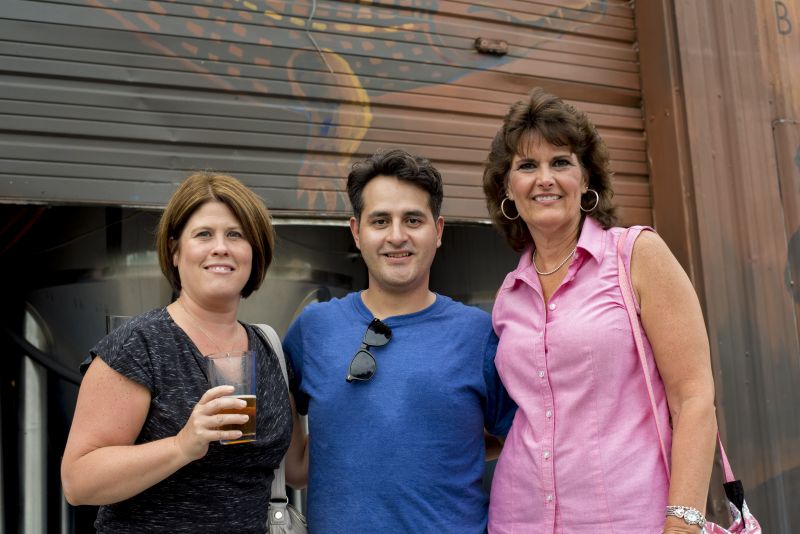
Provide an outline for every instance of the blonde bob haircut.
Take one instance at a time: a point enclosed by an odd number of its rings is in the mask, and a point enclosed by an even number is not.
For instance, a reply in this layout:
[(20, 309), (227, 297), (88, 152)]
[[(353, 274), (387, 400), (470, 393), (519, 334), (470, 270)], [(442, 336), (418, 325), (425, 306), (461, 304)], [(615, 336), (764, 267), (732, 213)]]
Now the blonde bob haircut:
[(161, 269), (176, 293), (181, 292), (181, 283), (178, 269), (173, 264), (173, 257), (177, 249), (180, 237), (186, 224), (195, 211), (207, 202), (218, 201), (226, 205), (233, 213), (241, 225), (244, 236), (252, 248), (252, 263), (250, 276), (242, 290), (241, 294), (244, 299), (261, 286), (273, 257), (274, 233), (269, 213), (262, 200), (245, 185), (232, 176), (206, 171), (192, 174), (183, 181), (170, 199), (161, 217), (157, 231), (156, 244)]

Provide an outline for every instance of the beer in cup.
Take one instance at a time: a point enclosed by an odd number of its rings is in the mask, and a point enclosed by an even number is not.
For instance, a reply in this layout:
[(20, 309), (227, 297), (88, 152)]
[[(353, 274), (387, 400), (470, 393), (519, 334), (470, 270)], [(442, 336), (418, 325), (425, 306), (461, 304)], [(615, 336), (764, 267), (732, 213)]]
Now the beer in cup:
[(224, 445), (256, 441), (256, 351), (247, 351), (235, 351), (208, 355), (208, 376), (211, 387), (226, 385), (233, 386), (236, 390), (229, 396), (245, 400), (247, 404), (244, 408), (221, 410), (220, 413), (227, 414), (248, 414), (249, 420), (243, 424), (222, 425), (221, 430), (241, 430), (242, 437), (232, 440), (219, 440)]

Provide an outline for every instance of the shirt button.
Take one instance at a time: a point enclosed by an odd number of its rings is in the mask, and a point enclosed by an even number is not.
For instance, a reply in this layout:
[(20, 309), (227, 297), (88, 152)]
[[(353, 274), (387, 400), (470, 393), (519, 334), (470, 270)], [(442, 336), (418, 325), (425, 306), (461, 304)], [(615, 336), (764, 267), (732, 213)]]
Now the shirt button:
[(552, 417), (552, 412), (551, 410), (547, 410), (545, 416), (546, 414), (546, 418), (548, 418), (548, 419)]
[(549, 459), (550, 455), (550, 452), (545, 450), (543, 455), (545, 459)]
[(556, 309), (556, 304), (554, 303), (550, 303), (548, 306), (549, 310), (553, 311), (554, 310)]
[(547, 502), (551, 502), (553, 500), (553, 496), (551, 494), (547, 494), (549, 495), (546, 495), (546, 500)]
[(538, 375), (540, 378), (544, 378), (545, 374), (546, 373), (542, 370), (540, 370), (539, 372), (538, 370)]

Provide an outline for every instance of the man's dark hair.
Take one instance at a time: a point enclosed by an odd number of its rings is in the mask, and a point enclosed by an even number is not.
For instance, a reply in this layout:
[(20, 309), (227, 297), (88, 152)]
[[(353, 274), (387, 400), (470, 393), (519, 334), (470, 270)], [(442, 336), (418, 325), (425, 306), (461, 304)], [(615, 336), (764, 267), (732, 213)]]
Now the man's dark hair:
[(386, 151), (381, 151), (361, 161), (354, 163), (347, 180), (347, 191), (353, 209), (354, 217), (359, 221), (363, 210), (363, 190), (369, 181), (380, 175), (394, 177), (401, 181), (409, 182), (429, 193), (429, 206), (434, 218), (439, 218), (443, 197), (443, 185), (441, 175), (429, 160), (419, 156), (413, 155), (401, 149), (394, 149)]

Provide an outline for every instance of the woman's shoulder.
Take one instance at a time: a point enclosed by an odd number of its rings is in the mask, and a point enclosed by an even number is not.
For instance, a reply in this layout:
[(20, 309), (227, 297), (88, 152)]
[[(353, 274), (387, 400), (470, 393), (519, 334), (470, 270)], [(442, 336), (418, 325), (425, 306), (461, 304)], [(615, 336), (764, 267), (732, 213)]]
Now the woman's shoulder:
[(134, 337), (140, 337), (144, 339), (160, 336), (171, 330), (176, 326), (168, 312), (165, 306), (147, 311), (134, 317), (108, 335), (118, 334), (118, 338), (125, 340), (129, 340)]
[(620, 238), (625, 231), (628, 235), (639, 236), (650, 234), (656, 235), (656, 232), (653, 227), (646, 225), (632, 225), (628, 227), (615, 226), (604, 230), (606, 236), (613, 236), (614, 240)]
[(616, 254), (617, 247), (620, 239), (625, 239), (625, 243), (621, 243), (623, 249), (624, 256), (636, 256), (643, 252), (647, 254), (651, 252), (662, 253), (669, 250), (664, 241), (652, 227), (645, 225), (635, 225), (628, 227), (612, 227), (605, 231), (608, 238), (608, 243), (613, 246), (612, 254)]
[(532, 263), (533, 245), (531, 244), (524, 248), (519, 254), (516, 266), (510, 271), (506, 275), (500, 285), (499, 291), (506, 291), (510, 289), (519, 281), (529, 281), (533, 271)]
[[(273, 342), (281, 343), (280, 336), (272, 326), (266, 323), (250, 323), (242, 322), (242, 324), (248, 332), (248, 337), (251, 339), (259, 340), (262, 348), (275, 352), (275, 347), (273, 347)], [(273, 340), (272, 334), (274, 334), (274, 338)]]
[(163, 326), (167, 325), (171, 318), (165, 306), (161, 306), (142, 313), (131, 318), (126, 325), (131, 325), (132, 327)]
[(166, 350), (152, 350), (158, 347), (163, 347), (166, 341), (175, 337), (166, 335), (170, 330), (172, 322), (166, 308), (162, 307), (145, 312), (132, 318), (102, 338), (90, 351), (90, 357), (81, 364), (81, 372), (85, 372), (93, 358), (99, 356), (110, 366), (116, 370), (120, 371), (132, 366), (134, 362), (149, 362), (154, 357), (159, 357)]
[[(615, 257), (619, 246), (621, 246), (623, 258), (627, 261), (640, 247), (643, 242), (645, 248), (653, 246), (653, 243), (664, 242), (652, 227), (645, 225), (633, 225), (629, 227), (622, 227), (616, 226), (603, 230), (605, 255)], [(624, 243), (619, 241), (624, 238)]]
[(664, 265), (664, 262), (673, 260), (674, 256), (665, 241), (655, 231), (642, 231), (633, 244), (630, 254), (631, 258), (631, 269), (643, 268), (649, 271), (650, 270)]
[(176, 327), (165, 307), (160, 307), (135, 316), (111, 332), (98, 343), (98, 347), (105, 346), (122, 347), (135, 345), (149, 340), (156, 341), (164, 338), (164, 334)]

